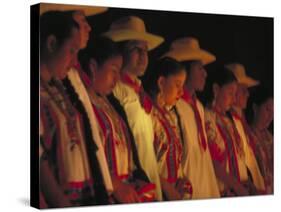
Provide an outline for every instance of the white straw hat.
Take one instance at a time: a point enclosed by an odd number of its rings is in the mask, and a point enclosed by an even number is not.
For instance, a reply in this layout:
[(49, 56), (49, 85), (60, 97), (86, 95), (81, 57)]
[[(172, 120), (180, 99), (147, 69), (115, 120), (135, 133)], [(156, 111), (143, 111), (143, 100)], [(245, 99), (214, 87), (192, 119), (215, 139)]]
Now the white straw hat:
[(86, 16), (90, 16), (105, 12), (106, 11), (109, 9), (106, 7), (89, 6), (81, 5), (60, 4), (42, 3), (40, 3), (40, 15), (41, 15), (46, 12), (51, 11), (83, 11), (85, 15)]
[(194, 60), (199, 60), (205, 65), (215, 61), (216, 57), (212, 54), (200, 48), (199, 43), (197, 39), (192, 37), (183, 37), (173, 41), (168, 52), (163, 55), (162, 57), (170, 57), (180, 62)]
[(146, 32), (144, 21), (138, 17), (134, 16), (127, 16), (119, 19), (115, 21), (110, 25), (110, 29), (106, 32), (103, 35), (111, 39), (116, 42), (131, 40), (139, 40), (146, 41), (148, 45), (148, 50), (152, 50), (158, 46), (164, 41), (163, 37)]
[(242, 64), (238, 63), (231, 63), (233, 64), (228, 64), (224, 66), (231, 71), (232, 71), (236, 78), (239, 83), (244, 84), (248, 87), (252, 87), (258, 85), (259, 83), (260, 82), (246, 75), (246, 71), (244, 66)]

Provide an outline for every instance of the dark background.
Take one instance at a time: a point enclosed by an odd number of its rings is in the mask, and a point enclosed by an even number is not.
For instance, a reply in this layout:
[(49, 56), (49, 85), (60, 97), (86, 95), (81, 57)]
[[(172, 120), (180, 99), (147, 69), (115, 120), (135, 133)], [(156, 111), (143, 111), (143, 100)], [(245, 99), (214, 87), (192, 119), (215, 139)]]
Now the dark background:
[(145, 23), (147, 31), (161, 36), (165, 38), (165, 42), (155, 49), (149, 52), (150, 63), (167, 51), (171, 42), (176, 39), (181, 37), (190, 36), (196, 37), (199, 41), (200, 47), (216, 55), (217, 61), (206, 66), (206, 70), (215, 70), (219, 65), (234, 62), (242, 63), (245, 67), (248, 74), (258, 80), (273, 93), (273, 18), (241, 16), (208, 14), (196, 13), (147, 10), (110, 8), (107, 12), (94, 16), (89, 17), (88, 20), (92, 27), (93, 33), (97, 35), (108, 30), (111, 23), (118, 18), (129, 15), (134, 15), (140, 17)]

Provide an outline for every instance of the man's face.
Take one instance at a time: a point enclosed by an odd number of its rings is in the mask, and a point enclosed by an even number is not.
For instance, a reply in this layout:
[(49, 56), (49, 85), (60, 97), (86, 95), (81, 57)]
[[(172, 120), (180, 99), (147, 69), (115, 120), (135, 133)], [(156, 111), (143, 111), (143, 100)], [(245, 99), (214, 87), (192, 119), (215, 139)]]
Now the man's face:
[(143, 76), (147, 68), (148, 64), (148, 50), (147, 43), (144, 41), (129, 41), (126, 47), (128, 52), (124, 62), (125, 62), (126, 69), (132, 74), (138, 77)]
[(249, 94), (248, 87), (244, 84), (238, 83), (237, 89), (235, 102), (235, 106), (240, 107), (238, 108), (245, 109), (247, 107), (248, 97), (249, 99)]
[(203, 91), (204, 89), (205, 84), (207, 75), (207, 73), (201, 61), (196, 61), (192, 63), (190, 69), (191, 69), (189, 73), (188, 80), (188, 82), (195, 91)]
[(86, 47), (89, 39), (89, 34), (91, 30), (91, 28), (88, 22), (87, 21), (85, 16), (83, 12), (81, 11), (76, 11), (73, 15), (73, 19), (76, 21), (79, 26), (81, 40), (80, 47), (82, 49)]

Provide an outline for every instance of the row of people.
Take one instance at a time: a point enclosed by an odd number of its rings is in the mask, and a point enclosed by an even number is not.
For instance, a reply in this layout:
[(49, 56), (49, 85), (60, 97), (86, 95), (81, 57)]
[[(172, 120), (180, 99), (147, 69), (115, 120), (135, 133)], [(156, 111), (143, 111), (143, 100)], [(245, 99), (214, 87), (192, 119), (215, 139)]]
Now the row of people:
[[(178, 39), (172, 43), (168, 52), (161, 56), (150, 71), (146, 72), (148, 61), (148, 52), (161, 44), (165, 40), (160, 36), (146, 32), (144, 21), (137, 17), (124, 17), (112, 23), (109, 30), (101, 36), (88, 37), (91, 29), (85, 18), (85, 7), (74, 6), (66, 12), (56, 11), (64, 9), (55, 5), (41, 15), (40, 48), (40, 195), (42, 207), (58, 207), (76, 205), (124, 203), (185, 199), (216, 198), (226, 196), (273, 193), (273, 138), (266, 129), (273, 119), (272, 96), (267, 95), (256, 105), (253, 128), (248, 125), (243, 114), (248, 98), (248, 87), (255, 86), (258, 82), (248, 78), (241, 64), (232, 64), (218, 70), (215, 77), (208, 79), (211, 85), (212, 95), (209, 106), (205, 109), (195, 94), (204, 90), (207, 74), (204, 66), (217, 60), (214, 55), (200, 48), (198, 40), (190, 37)], [(147, 75), (143, 86), (139, 77)]]

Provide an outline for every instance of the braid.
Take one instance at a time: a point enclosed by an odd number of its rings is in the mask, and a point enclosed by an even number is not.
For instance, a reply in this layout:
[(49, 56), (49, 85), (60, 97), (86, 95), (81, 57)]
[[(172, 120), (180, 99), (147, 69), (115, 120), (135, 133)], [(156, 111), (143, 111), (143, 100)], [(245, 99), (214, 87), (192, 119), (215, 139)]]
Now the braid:
[(93, 137), (89, 118), (84, 106), (69, 79), (66, 77), (63, 81), (63, 83), (66, 89), (70, 99), (74, 107), (82, 114), (84, 127), (84, 133), (86, 149), (90, 167), (91, 169), (92, 176), (94, 180), (94, 183), (95, 197), (97, 201), (97, 204), (108, 204), (108, 197), (106, 189), (104, 185), (103, 178), (101, 173), (101, 169), (96, 156), (96, 152), (98, 149), (95, 142)]

